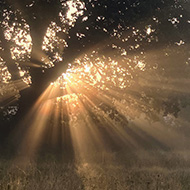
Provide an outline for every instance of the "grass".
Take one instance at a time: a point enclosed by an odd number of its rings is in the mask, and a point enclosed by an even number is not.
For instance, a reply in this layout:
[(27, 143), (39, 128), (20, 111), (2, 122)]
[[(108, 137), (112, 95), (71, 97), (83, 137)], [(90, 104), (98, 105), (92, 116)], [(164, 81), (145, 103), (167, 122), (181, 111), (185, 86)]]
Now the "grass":
[(122, 155), (125, 162), (121, 161), (117, 157), (113, 156), (114, 160), (107, 159), (111, 156), (106, 157), (104, 152), (101, 160), (84, 162), (66, 163), (59, 162), (55, 160), (48, 160), (41, 162), (30, 162), (25, 168), (20, 165), (4, 159), (0, 159), (0, 189), (3, 190), (78, 190), (82, 189), (87, 190), (149, 190), (190, 190), (190, 163), (187, 156), (188, 152), (163, 152), (158, 154), (155, 152), (138, 152), (139, 158), (135, 159)]

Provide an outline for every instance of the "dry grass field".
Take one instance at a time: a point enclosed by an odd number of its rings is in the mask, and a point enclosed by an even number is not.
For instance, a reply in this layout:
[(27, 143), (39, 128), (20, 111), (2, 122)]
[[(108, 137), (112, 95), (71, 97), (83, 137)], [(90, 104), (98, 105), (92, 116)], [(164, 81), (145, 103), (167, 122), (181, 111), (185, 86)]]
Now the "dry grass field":
[[(130, 156), (132, 155), (123, 155), (122, 159), (117, 154), (105, 153), (99, 154), (100, 156), (93, 160), (89, 158), (89, 162), (82, 161), (80, 162), (76, 160), (74, 163), (66, 163), (52, 159), (47, 159), (34, 162), (30, 161), (27, 165), (27, 167), (23, 167), (22, 164), (16, 164), (12, 161), (1, 159), (0, 164), (0, 189), (3, 190), (83, 190), (150, 190), (190, 190), (190, 169), (189, 152), (155, 152), (157, 151), (147, 152), (142, 151), (135, 153), (139, 155), (138, 160)], [(97, 155), (91, 155), (95, 157)]]

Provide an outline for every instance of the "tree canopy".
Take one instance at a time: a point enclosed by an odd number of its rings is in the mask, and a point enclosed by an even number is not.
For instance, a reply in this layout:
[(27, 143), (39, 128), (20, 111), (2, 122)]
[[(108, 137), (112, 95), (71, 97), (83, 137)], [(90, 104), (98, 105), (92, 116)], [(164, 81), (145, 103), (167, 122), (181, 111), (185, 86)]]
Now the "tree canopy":
[(165, 120), (172, 116), (177, 117), (180, 110), (189, 104), (189, 65), (190, 61), (189, 40), (190, 27), (189, 2), (185, 0), (164, 0), (160, 1), (152, 0), (112, 0), (66, 0), (29, 0), (25, 1), (19, 0), (7, 0), (1, 2), (0, 11), (1, 17), (0, 26), (0, 106), (1, 116), (5, 123), (9, 120), (19, 120), (32, 106), (49, 85), (54, 87), (54, 91), (46, 98), (53, 100), (54, 105), (63, 104), (67, 107), (61, 120), (67, 123), (82, 119), (81, 113), (85, 110), (86, 116), (98, 125), (109, 125), (109, 120), (117, 122), (121, 125), (127, 126), (128, 120), (132, 120), (144, 113), (150, 121)]

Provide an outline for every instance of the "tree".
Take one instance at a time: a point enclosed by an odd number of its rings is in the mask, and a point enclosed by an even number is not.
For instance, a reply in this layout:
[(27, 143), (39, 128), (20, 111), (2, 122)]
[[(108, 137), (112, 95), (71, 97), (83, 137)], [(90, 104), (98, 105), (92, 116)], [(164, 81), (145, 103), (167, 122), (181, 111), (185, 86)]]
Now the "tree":
[[(76, 77), (74, 81), (75, 85), (70, 84), (71, 97), (75, 94), (79, 95), (80, 99), (87, 109), (94, 122), (102, 121), (100, 113), (107, 115), (111, 119), (127, 124), (127, 119), (133, 119), (144, 112), (149, 119), (160, 120), (160, 115), (165, 116), (172, 113), (176, 118), (182, 106), (189, 104), (189, 92), (181, 85), (186, 83), (185, 77), (189, 78), (189, 50), (189, 26), (188, 28), (189, 20), (188, 12), (185, 8), (189, 3), (185, 1), (154, 1), (150, 0), (142, 1), (105, 1), (84, 1), (74, 0), (64, 1), (60, 0), (52, 1), (46, 0), (26, 1), (16, 0), (14, 1), (4, 1), (1, 5), (1, 27), (0, 31), (1, 43), (1, 64), (6, 73), (1, 72), (2, 78), (1, 90), (4, 94), (1, 99), (2, 107), (10, 101), (5, 98), (12, 95), (17, 97), (21, 94), (20, 103), (20, 110), (16, 118), (19, 120), (25, 110), (31, 107), (40, 95), (53, 80), (60, 87), (60, 91), (53, 98), (60, 97), (61, 101), (67, 101), (64, 97), (64, 84), (67, 76), (64, 75), (57, 79), (66, 69), (69, 65), (70, 69), (66, 73)], [(26, 83), (32, 87), (22, 92), (21, 89), (26, 88)], [(89, 107), (89, 99), (97, 106)], [(15, 83), (16, 79), (22, 82)], [(177, 83), (177, 78), (182, 83)], [(96, 97), (92, 92), (96, 91)], [(12, 77), (10, 81), (10, 74)], [(3, 80), (7, 77), (6, 81)]]

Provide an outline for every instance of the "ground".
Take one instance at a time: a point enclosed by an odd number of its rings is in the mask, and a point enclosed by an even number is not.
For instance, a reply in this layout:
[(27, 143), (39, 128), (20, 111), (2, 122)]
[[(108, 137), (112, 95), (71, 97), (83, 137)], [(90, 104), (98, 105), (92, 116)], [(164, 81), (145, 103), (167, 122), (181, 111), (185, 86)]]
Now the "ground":
[(55, 160), (54, 158), (35, 161), (29, 161), (25, 167), (21, 164), (15, 164), (14, 160), (1, 159), (0, 164), (0, 189), (5, 190), (61, 190), (104, 190), (146, 190), (150, 189), (155, 190), (186, 190), (190, 189), (190, 162), (189, 157), (190, 153), (187, 151), (157, 151), (138, 151), (134, 154), (139, 155), (139, 159), (135, 159), (129, 154), (125, 153), (122, 158), (118, 158), (115, 153), (106, 155), (106, 152), (102, 153), (96, 161), (89, 160), (87, 161), (78, 161), (67, 163)]

